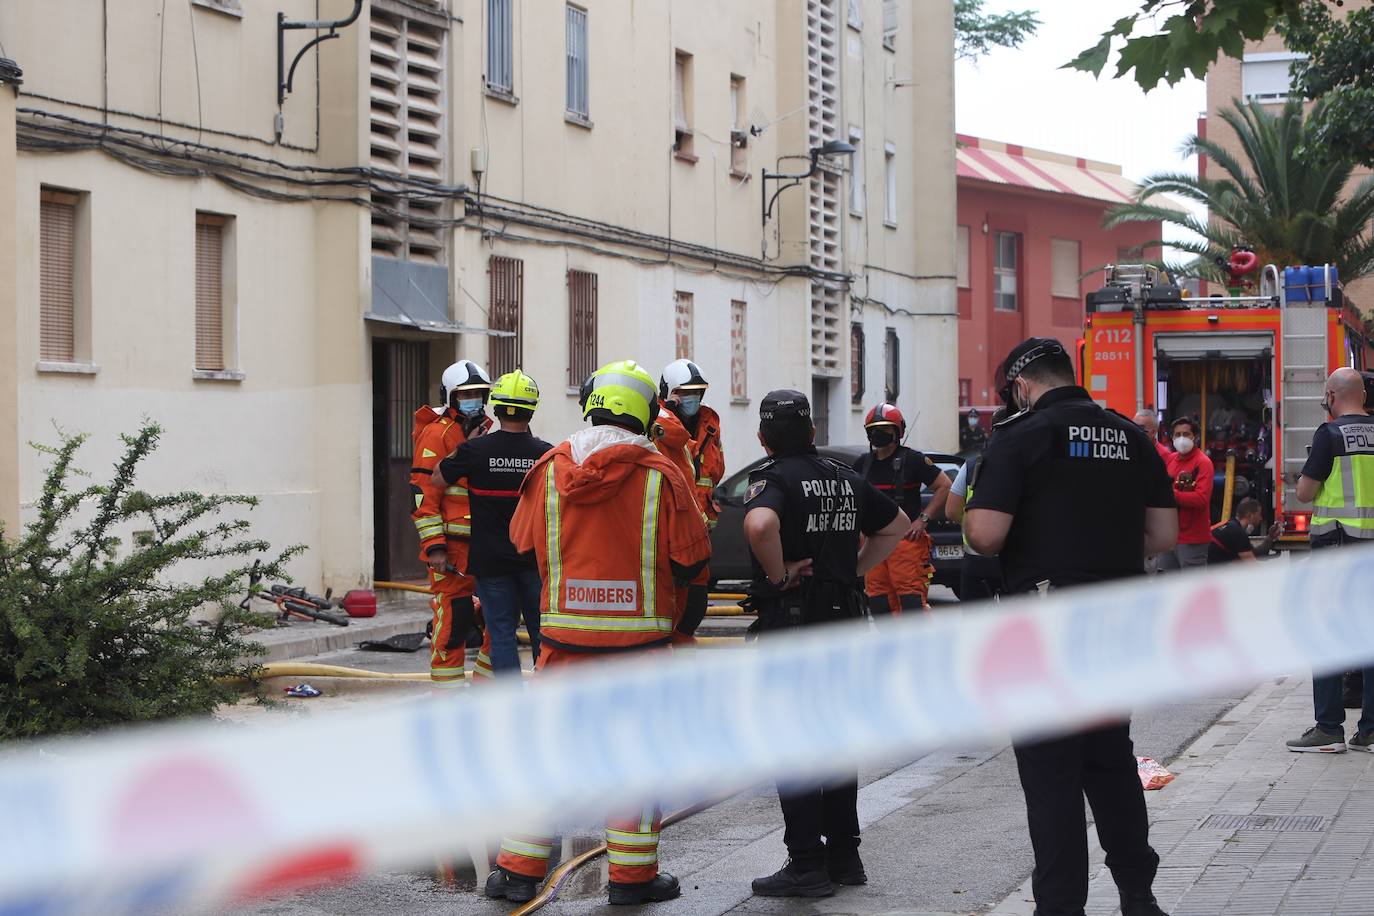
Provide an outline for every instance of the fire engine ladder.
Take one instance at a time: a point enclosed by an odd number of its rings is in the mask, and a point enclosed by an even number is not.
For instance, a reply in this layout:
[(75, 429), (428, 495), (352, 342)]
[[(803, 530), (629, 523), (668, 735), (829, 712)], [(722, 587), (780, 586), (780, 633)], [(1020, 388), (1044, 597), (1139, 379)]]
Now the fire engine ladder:
[(1282, 454), (1283, 506), (1289, 510), (1297, 506), (1296, 487), (1314, 432), (1326, 418), (1320, 405), (1327, 376), (1328, 319), (1327, 308), (1331, 295), (1328, 289), (1326, 301), (1289, 301), (1275, 269), (1274, 283), (1278, 288), (1281, 320), (1282, 356), (1279, 405), (1282, 435)]

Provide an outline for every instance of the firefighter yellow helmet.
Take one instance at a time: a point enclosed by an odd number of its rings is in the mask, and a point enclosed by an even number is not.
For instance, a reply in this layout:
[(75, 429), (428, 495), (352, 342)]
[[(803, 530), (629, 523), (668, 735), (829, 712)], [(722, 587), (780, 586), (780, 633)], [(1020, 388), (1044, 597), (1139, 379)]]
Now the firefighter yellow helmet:
[(585, 385), (586, 396), (582, 406), (584, 418), (608, 420), (615, 423), (638, 427), (637, 431), (642, 434), (647, 431), (659, 412), (656, 386), (653, 377), (633, 359), (607, 364), (592, 374)]
[(526, 411), (530, 416), (538, 408), (540, 398), (538, 384), (529, 376), (517, 369), (499, 377), (491, 388), (488, 402), (498, 417), (519, 418), (524, 416), (517, 411)]

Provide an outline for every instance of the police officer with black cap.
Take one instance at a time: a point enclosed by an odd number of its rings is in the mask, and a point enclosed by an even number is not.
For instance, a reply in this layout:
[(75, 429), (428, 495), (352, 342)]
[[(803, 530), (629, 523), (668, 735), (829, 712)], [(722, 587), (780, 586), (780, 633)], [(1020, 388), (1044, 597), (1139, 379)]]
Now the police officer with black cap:
[[(1075, 381), (1072, 360), (1058, 340), (1031, 337), (1013, 349), (1001, 367), (1002, 397), (1019, 412), (1003, 421), (984, 452), (964, 523), (972, 547), (985, 555), (1000, 555), (1008, 596), (1141, 575), (1144, 557), (1173, 548), (1177, 535), (1177, 517), (1170, 478), (1150, 438), (1131, 421), (1099, 406)], [(1164, 916), (1151, 891), (1159, 859), (1148, 841), (1148, 819), (1127, 721), (1047, 740), (1017, 743), (1014, 748), (1026, 802), (1035, 863), (1032, 884), (1037, 916), (1083, 916), (1088, 893), (1087, 846), (1083, 799), (1086, 794), (1120, 896), (1123, 916)]]
[[(821, 457), (813, 446), (814, 430), (809, 402), (801, 391), (773, 390), (761, 401), (759, 439), (771, 459), (750, 474), (744, 526), (755, 574), (750, 599), (763, 631), (863, 618), (865, 599), (859, 577), (885, 558), (897, 545), (912, 523), (896, 505), (845, 464)], [(834, 893), (834, 884), (859, 885), (867, 880), (858, 852), (857, 773), (849, 779), (821, 784), (778, 785), (789, 860), (779, 872), (752, 882), (755, 895), (821, 897)]]

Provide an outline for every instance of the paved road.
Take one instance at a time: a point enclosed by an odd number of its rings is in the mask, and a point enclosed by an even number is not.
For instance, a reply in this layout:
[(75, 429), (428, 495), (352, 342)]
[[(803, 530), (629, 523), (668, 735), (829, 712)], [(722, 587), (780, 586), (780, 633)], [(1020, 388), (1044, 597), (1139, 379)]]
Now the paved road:
[[(775, 870), (785, 859), (776, 797), (771, 787), (755, 787), (666, 831), (662, 849), (664, 868), (684, 880), (684, 898), (644, 910), (658, 916), (740, 914), (962, 914), (984, 912), (1021, 885), (1032, 867), (1022, 802), (1011, 749), (1001, 747), (953, 746), (913, 759), (890, 759), (861, 773), (860, 813), (864, 828), (863, 854), (871, 884), (816, 902), (762, 900), (750, 896), (749, 879)], [(475, 876), (468, 870), (454, 887), (442, 886), (426, 873), (373, 876), (354, 884), (234, 911), (232, 916), (309, 916), (388, 913), (443, 916), (506, 913), (511, 907), (482, 899), (475, 891)], [(1245, 690), (1138, 713), (1134, 730), (1138, 753), (1168, 761), (1246, 694)], [(602, 878), (593, 867), (543, 912), (576, 914), (627, 913), (627, 909), (606, 907)], [(426, 656), (387, 656), (342, 651), (317, 659), (326, 663), (420, 671), (427, 662)], [(358, 701), (353, 695), (308, 701), (285, 710), (306, 712)]]

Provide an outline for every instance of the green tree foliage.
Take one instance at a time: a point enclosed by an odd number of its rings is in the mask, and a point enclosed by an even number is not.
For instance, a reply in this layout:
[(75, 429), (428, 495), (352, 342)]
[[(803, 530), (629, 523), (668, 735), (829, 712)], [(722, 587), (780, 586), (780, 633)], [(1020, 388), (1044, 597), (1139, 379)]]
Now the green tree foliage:
[[(1169, 241), (1169, 246), (1197, 256), (1193, 262), (1175, 267), (1180, 274), (1221, 281), (1223, 277), (1214, 260), (1228, 258), (1235, 246), (1253, 247), (1261, 262), (1282, 265), (1335, 263), (1344, 282), (1374, 273), (1374, 236), (1367, 231), (1374, 216), (1374, 178), (1366, 178), (1344, 195), (1354, 168), (1347, 160), (1305, 158), (1295, 152), (1311, 144), (1313, 133), (1321, 122), (1321, 102), (1305, 117), (1302, 103), (1290, 100), (1277, 114), (1257, 102), (1224, 110), (1220, 115), (1235, 131), (1243, 152), (1238, 159), (1216, 142), (1193, 135), (1184, 145), (1185, 153), (1208, 156), (1224, 175), (1205, 179), (1186, 173), (1163, 173), (1146, 178), (1134, 203), (1121, 205), (1108, 212), (1103, 223), (1108, 228), (1131, 221), (1164, 221), (1184, 228), (1201, 237), (1201, 241)], [(1152, 199), (1168, 192), (1204, 205), (1212, 219), (1206, 220), (1163, 206)]]
[(1294, 88), (1304, 99), (1325, 101), (1311, 134), (1312, 145), (1298, 152), (1306, 157), (1342, 157), (1374, 167), (1374, 42), (1374, 8), (1362, 8), (1339, 19), (1333, 12), (1344, 5), (1344, 0), (1145, 0), (1139, 12), (1118, 20), (1095, 44), (1064, 66), (1100, 75), (1110, 59), (1115, 40), (1121, 43), (1115, 77), (1129, 77), (1148, 92), (1162, 82), (1171, 85), (1188, 76), (1202, 78), (1220, 54), (1241, 59), (1247, 41), (1258, 40), (1277, 28), (1289, 49), (1309, 56), (1293, 64)]
[(954, 0), (955, 51), (958, 59), (974, 60), (985, 55), (997, 47), (1016, 48), (1034, 34), (1041, 22), (1033, 10), (995, 14), (983, 12), (984, 0)]
[[(85, 436), (64, 436), (58, 448), (42, 448), (51, 458), (33, 519), (16, 540), (0, 532), (0, 739), (86, 731), (110, 725), (205, 713), (238, 695), (228, 679), (250, 677), (261, 647), (247, 640), (245, 622), (230, 600), (245, 589), (248, 559), (270, 550), (268, 543), (248, 536), (248, 521), (235, 516), (257, 504), (253, 498), (184, 492), (156, 497), (135, 489), (136, 470), (157, 445), (161, 430), (147, 423), (135, 435), (122, 437), (125, 447), (107, 482), (91, 483), (73, 465)], [(178, 582), (177, 566), (186, 561), (199, 561), (221, 571), (195, 583)], [(224, 608), (217, 623), (195, 623), (191, 613), (205, 606)], [(264, 567), (268, 576), (281, 577), (281, 566), (295, 548)], [(148, 533), (125, 545), (118, 534), (139, 529)]]
[[(1172, 85), (1190, 75), (1201, 79), (1220, 52), (1238, 58), (1243, 54), (1245, 41), (1260, 39), (1272, 29), (1279, 17), (1299, 13), (1303, 0), (1145, 0), (1140, 12), (1118, 19), (1097, 43), (1064, 66), (1100, 75), (1111, 54), (1114, 39), (1125, 39), (1117, 64), (1116, 77), (1121, 78), (1134, 71), (1133, 79), (1147, 92), (1162, 82)], [(1158, 23), (1158, 30), (1150, 34), (1137, 34), (1137, 28), (1145, 23)]]
[(1294, 88), (1308, 100), (1320, 99), (1324, 104), (1312, 117), (1314, 124), (1311, 148), (1304, 150), (1305, 155), (1342, 157), (1374, 168), (1374, 6), (1351, 11), (1343, 20), (1333, 17), (1330, 4), (1316, 0), (1304, 0), (1300, 15), (1285, 17), (1277, 23), (1289, 49), (1308, 55), (1293, 64)]

